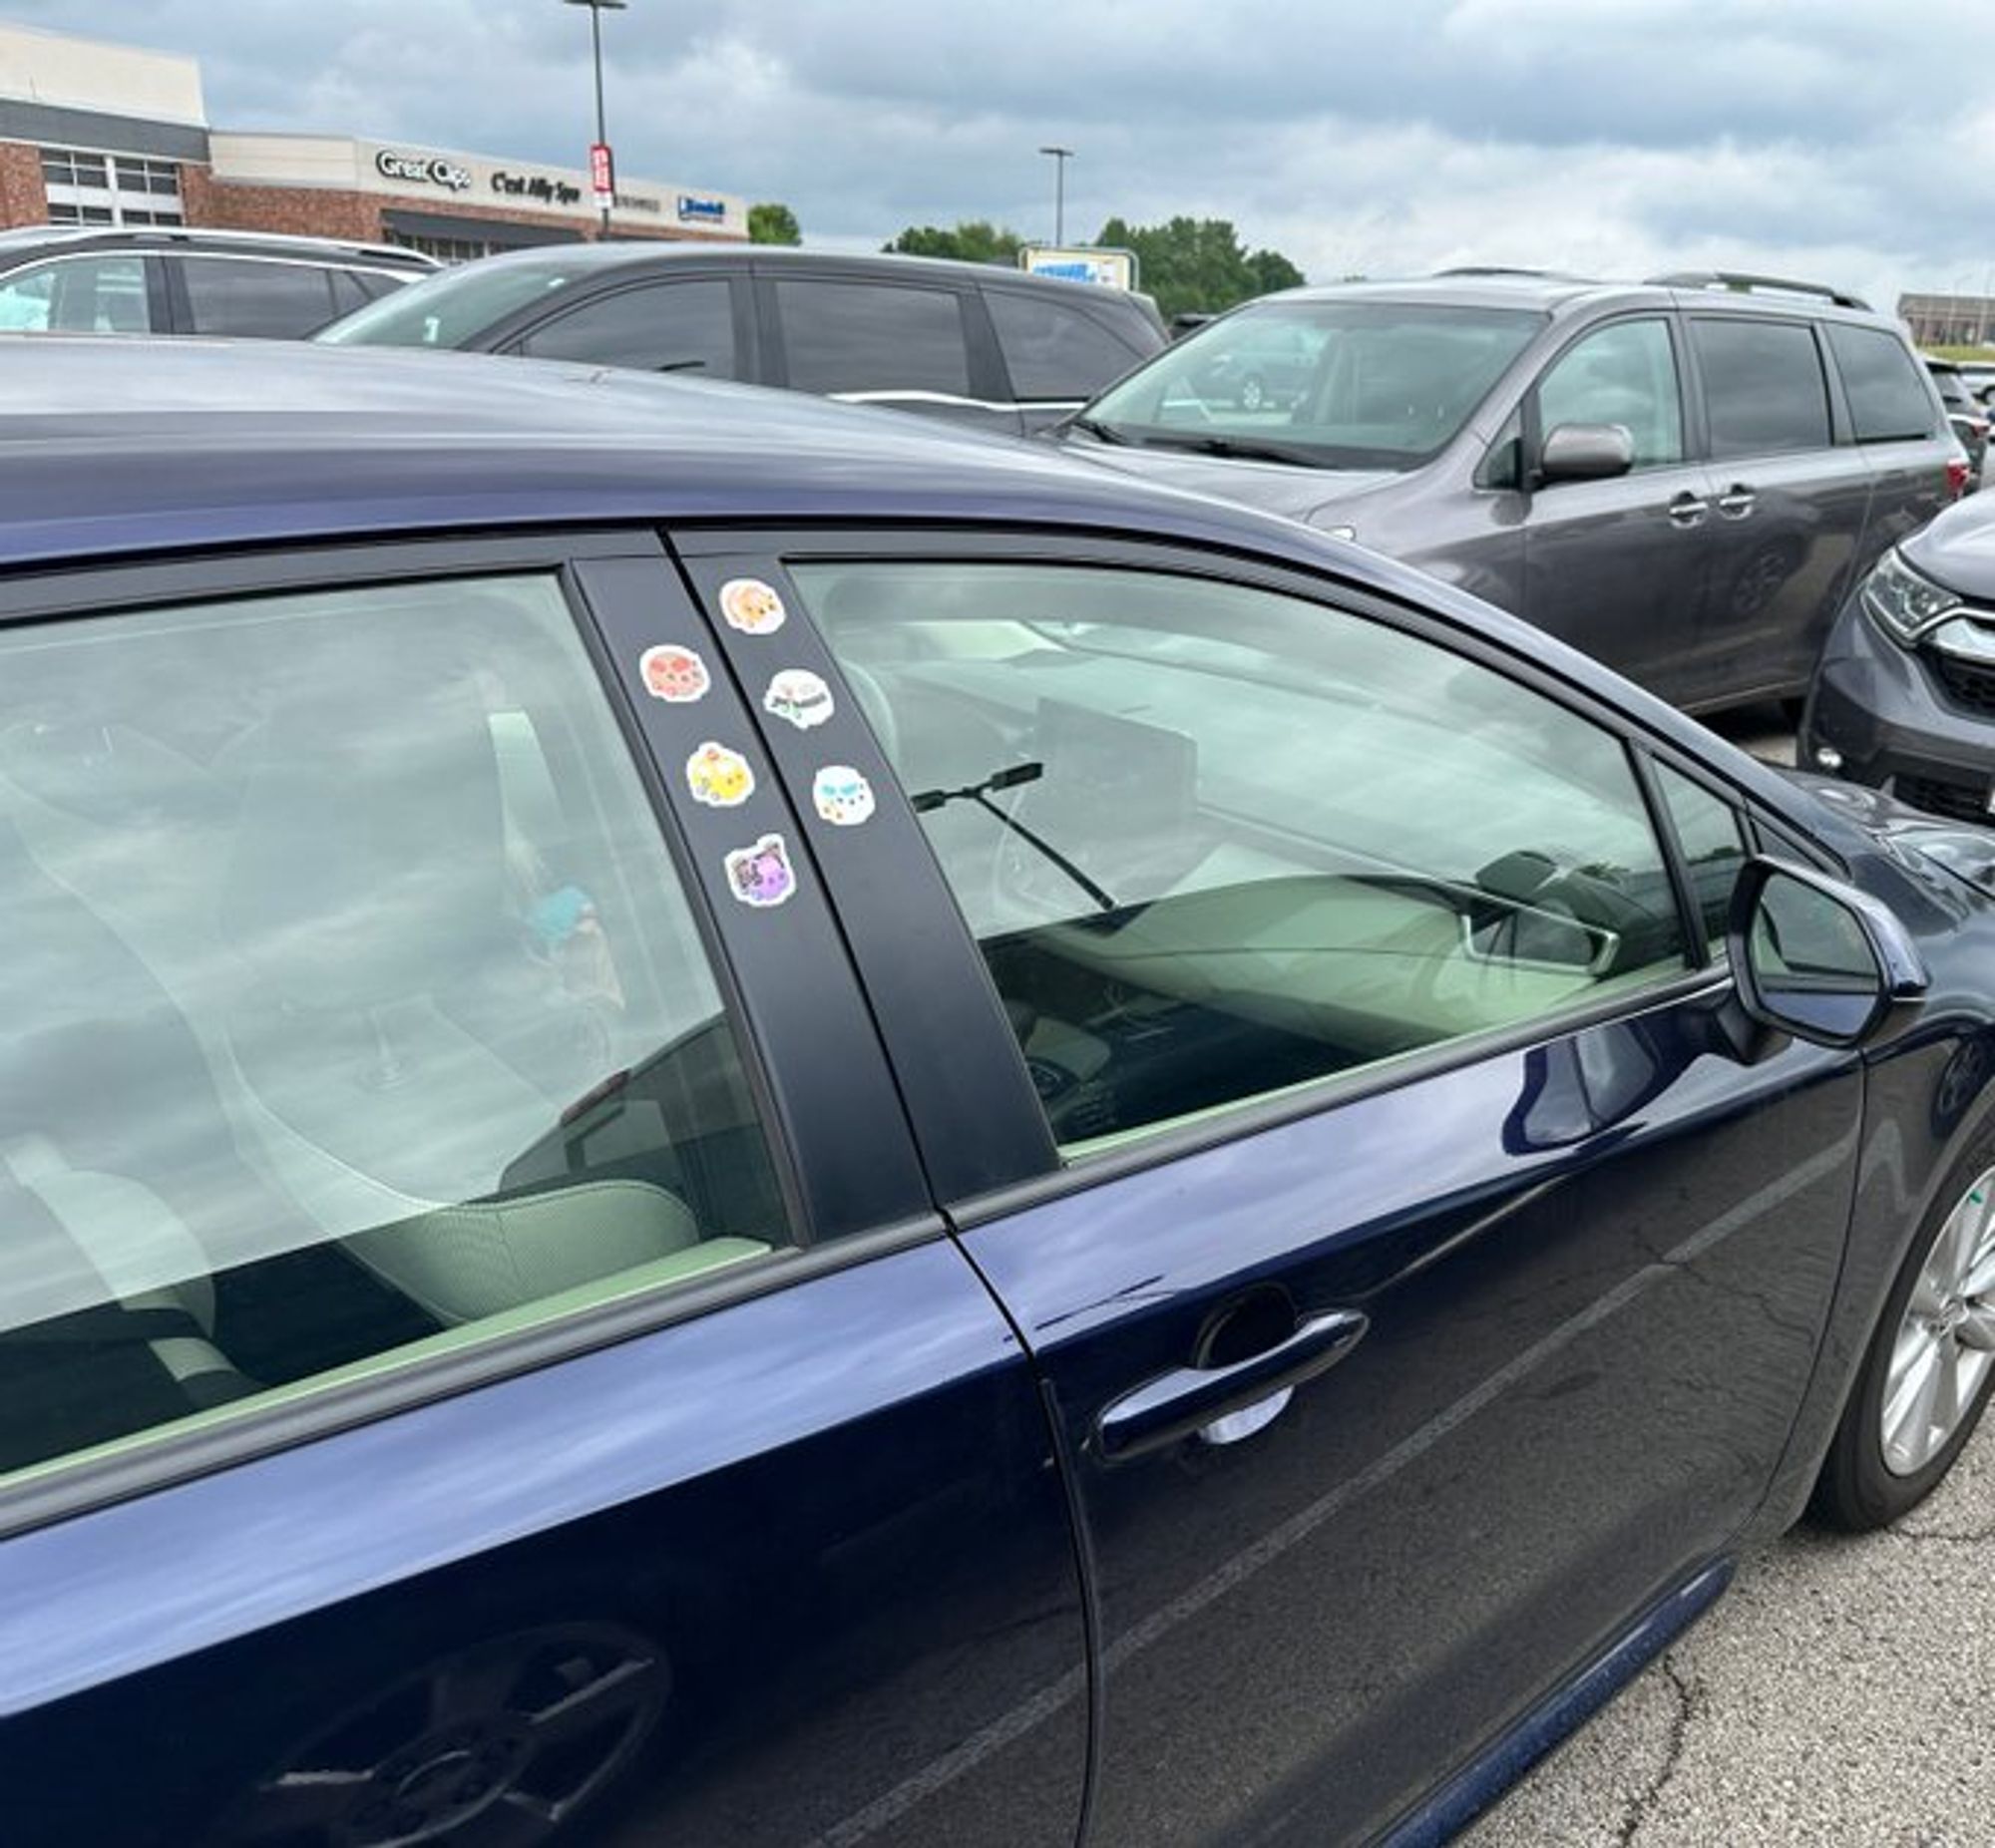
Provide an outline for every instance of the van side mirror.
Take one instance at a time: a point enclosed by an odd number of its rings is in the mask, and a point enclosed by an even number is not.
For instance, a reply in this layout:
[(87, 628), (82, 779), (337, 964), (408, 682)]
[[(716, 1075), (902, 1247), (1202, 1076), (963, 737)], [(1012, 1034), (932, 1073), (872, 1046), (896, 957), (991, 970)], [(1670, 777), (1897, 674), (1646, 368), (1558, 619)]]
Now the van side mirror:
[(1851, 886), (1796, 864), (1762, 857), (1750, 860), (1741, 871), (1732, 901), (1727, 941), (1732, 970), (1745, 1011), (1753, 1020), (1823, 1046), (1854, 1046), (1868, 1037), (1894, 1005), (1924, 993), (1931, 979), (1912, 934), (1885, 905)]
[(1625, 425), (1567, 423), (1554, 428), (1543, 439), (1537, 472), (1539, 481), (1546, 485), (1566, 481), (1611, 479), (1631, 472), (1634, 461), (1633, 438)]

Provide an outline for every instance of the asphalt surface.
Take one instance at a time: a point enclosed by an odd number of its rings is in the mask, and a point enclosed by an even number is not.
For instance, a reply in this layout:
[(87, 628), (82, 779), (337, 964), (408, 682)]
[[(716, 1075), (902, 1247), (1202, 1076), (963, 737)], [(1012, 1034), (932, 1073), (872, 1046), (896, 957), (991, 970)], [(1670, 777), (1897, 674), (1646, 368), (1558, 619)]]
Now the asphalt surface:
[[(1995, 1831), (1995, 1423), (1979, 1430), (1941, 1490), (1892, 1530), (1858, 1539), (1801, 1528), (1745, 1565), (1730, 1591), (1699, 1625), (1461, 1839), (1462, 1848), (1990, 1848)], [(1792, 762), (1792, 740), (1773, 711), (1729, 719), (1722, 729), (1760, 756)]]

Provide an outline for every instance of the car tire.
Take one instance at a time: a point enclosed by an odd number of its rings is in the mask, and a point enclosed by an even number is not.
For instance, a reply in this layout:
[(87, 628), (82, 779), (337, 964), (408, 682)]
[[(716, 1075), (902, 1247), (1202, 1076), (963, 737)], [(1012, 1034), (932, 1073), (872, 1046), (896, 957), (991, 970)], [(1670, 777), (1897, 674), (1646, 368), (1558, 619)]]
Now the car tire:
[(1995, 1142), (1985, 1141), (1953, 1172), (1915, 1236), (1871, 1336), (1813, 1491), (1808, 1511), (1821, 1524), (1847, 1532), (1868, 1532), (1895, 1521), (1924, 1500), (1943, 1480), (1971, 1436), (1995, 1387)]
[(1239, 389), (1238, 400), (1241, 409), (1250, 413), (1258, 411), (1265, 407), (1268, 399), (1265, 384), (1259, 374), (1250, 373), (1242, 381)]

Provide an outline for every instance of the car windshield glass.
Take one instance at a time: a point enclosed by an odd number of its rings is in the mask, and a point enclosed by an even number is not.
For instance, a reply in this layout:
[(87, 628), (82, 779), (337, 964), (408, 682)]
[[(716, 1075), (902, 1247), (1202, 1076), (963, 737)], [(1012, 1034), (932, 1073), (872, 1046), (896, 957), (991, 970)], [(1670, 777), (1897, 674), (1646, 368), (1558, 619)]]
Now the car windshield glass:
[(1453, 438), (1480, 400), (1546, 319), (1538, 311), (1370, 300), (1278, 301), (1227, 316), (1183, 340), (1101, 396), (1089, 409), (1089, 423), (1125, 441), (1227, 454), (1279, 447), (1283, 459), (1322, 466), (1408, 469), (1428, 459)]
[(474, 264), (428, 277), (366, 306), (320, 330), (313, 338), (329, 344), (459, 347), (516, 310), (570, 282), (574, 266), (559, 260), (526, 263)]

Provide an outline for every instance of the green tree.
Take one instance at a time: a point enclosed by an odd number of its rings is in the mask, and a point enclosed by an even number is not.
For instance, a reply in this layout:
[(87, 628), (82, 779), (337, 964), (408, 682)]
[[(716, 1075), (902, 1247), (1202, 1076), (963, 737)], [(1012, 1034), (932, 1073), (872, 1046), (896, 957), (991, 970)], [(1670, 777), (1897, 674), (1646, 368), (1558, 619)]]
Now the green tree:
[(977, 262), (1015, 265), (1023, 238), (1014, 230), (983, 220), (961, 221), (951, 229), (932, 225), (909, 226), (883, 247), (888, 252), (957, 259)]
[(748, 212), (748, 229), (750, 241), (759, 244), (798, 245), (801, 241), (800, 225), (794, 212), (788, 205), (778, 202), (762, 202), (751, 205)]
[(1102, 245), (1130, 248), (1139, 258), (1139, 285), (1154, 297), (1166, 318), (1185, 312), (1216, 313), (1252, 296), (1304, 283), (1305, 275), (1290, 259), (1271, 249), (1245, 250), (1231, 221), (1178, 216), (1161, 225), (1136, 226), (1116, 217), (1106, 221), (1096, 241)]

